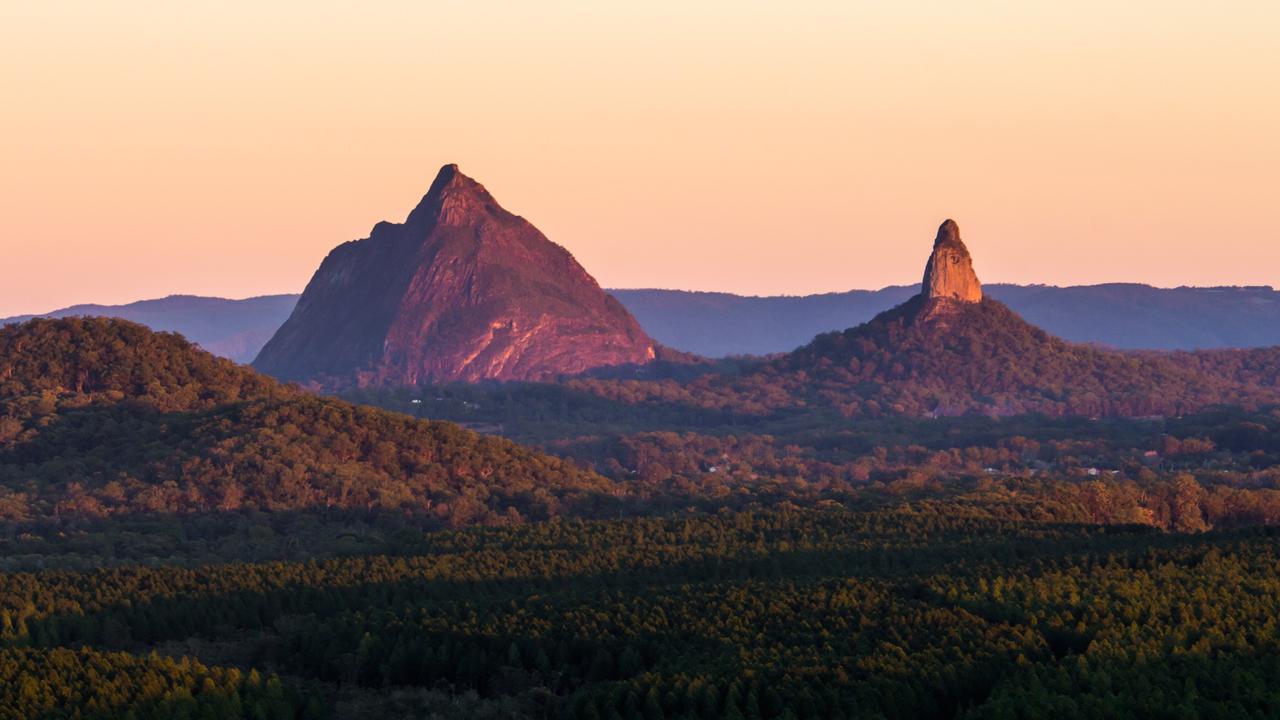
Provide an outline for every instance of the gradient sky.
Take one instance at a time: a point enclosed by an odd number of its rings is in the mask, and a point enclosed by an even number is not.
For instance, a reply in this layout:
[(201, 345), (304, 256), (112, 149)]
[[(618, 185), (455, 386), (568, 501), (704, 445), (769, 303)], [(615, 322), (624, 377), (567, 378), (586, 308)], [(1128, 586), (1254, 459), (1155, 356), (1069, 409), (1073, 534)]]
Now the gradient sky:
[(300, 290), (331, 246), (365, 235), (378, 219), (403, 220), (443, 163), (454, 162), (570, 251), (607, 287), (662, 287), (795, 294), (918, 282), (935, 228), (945, 216), (958, 219), (982, 280), (1071, 284), (1123, 280), (1163, 284), (1280, 284), (1280, 2), (1113, 2), (572, 2), (84, 2), (0, 0), (0, 316), (85, 302), (119, 302), (180, 292), (234, 297)]

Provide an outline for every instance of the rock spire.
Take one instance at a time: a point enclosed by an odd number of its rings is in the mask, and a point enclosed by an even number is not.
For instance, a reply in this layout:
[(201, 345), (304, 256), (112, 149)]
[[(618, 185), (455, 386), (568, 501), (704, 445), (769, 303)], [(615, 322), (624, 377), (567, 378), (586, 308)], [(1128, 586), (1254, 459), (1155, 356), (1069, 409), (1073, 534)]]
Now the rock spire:
[(927, 299), (943, 299), (969, 303), (979, 303), (983, 298), (981, 285), (973, 268), (970, 254), (960, 237), (958, 224), (948, 218), (939, 228), (932, 252), (925, 269), (922, 286), (922, 295)]

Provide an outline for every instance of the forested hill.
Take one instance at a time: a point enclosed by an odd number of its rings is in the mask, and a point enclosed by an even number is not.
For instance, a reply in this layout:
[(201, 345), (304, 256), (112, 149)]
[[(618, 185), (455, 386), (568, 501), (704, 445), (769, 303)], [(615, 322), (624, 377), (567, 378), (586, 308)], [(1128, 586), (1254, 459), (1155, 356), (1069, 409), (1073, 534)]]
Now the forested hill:
[(1138, 356), (1063, 341), (1030, 324), (1001, 303), (987, 298), (976, 304), (952, 305), (935, 309), (920, 296), (862, 326), (839, 333), (825, 334), (766, 369), (796, 386), (795, 390), (843, 406), (851, 414), (875, 414), (885, 411), (948, 415), (973, 413), (1117, 416), (1176, 415), (1218, 404), (1254, 404), (1276, 398), (1273, 392), (1192, 369), (1153, 354)]
[[(1134, 283), (1062, 287), (1039, 285), (985, 284), (986, 295), (1002, 302), (1036, 326), (1068, 341), (1099, 344), (1125, 349), (1186, 350), (1280, 345), (1280, 292), (1268, 287), (1194, 287), (1160, 288)], [(632, 312), (651, 336), (668, 346), (710, 357), (747, 354), (760, 355), (787, 352), (811, 341), (816, 335), (853, 327), (909, 299), (920, 290), (918, 285), (899, 285), (879, 289), (796, 296), (747, 296), (724, 293), (673, 290), (617, 289), (609, 291)]]
[(1263, 350), (1185, 354), (1126, 353), (1066, 342), (1028, 323), (1003, 304), (988, 298), (972, 304), (916, 297), (862, 325), (844, 331), (825, 334), (793, 352), (732, 375), (707, 375), (688, 384), (580, 381), (577, 388), (626, 402), (668, 402), (757, 414), (789, 408), (834, 407), (846, 416), (1009, 415), (1036, 413), (1048, 415), (1120, 416), (1177, 415), (1218, 405), (1256, 406), (1276, 402), (1280, 395), (1276, 390), (1273, 354)]
[(10, 411), (33, 400), (65, 402), (73, 398), (79, 404), (127, 400), (160, 411), (183, 411), (198, 410), (283, 389), (280, 384), (232, 362), (193, 347), (179, 334), (154, 332), (141, 325), (122, 320), (99, 318), (71, 318), (58, 320), (33, 320), (23, 324), (0, 328), (0, 399)]
[(196, 348), (177, 335), (157, 333), (125, 320), (77, 319), (41, 320), (0, 328), (0, 520), (38, 520), (69, 515), (93, 516), (135, 512), (187, 512), (248, 509), (377, 508), (429, 514), (445, 525), (553, 516), (572, 503), (585, 502), (611, 489), (604, 478), (498, 438), (483, 437), (451, 423), (431, 422), (307, 394)]
[[(1182, 366), (1196, 371), (1210, 374), (1230, 381), (1272, 388), (1280, 388), (1280, 346), (1248, 349), (1225, 349), (1190, 352), (1178, 352), (1163, 356)], [(1161, 357), (1156, 353), (1149, 353), (1150, 356)]]

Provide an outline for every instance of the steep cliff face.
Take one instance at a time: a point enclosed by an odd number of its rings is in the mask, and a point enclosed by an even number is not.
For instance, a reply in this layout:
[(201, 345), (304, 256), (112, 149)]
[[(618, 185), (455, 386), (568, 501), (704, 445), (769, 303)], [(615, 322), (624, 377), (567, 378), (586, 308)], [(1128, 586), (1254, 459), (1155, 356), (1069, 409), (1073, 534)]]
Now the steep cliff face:
[(607, 366), (644, 363), (655, 358), (655, 345), (621, 304), (605, 293), (567, 250), (553, 243), (527, 221), (504, 210), (482, 186), (450, 165), (443, 167), (425, 197), (402, 224), (378, 223), (368, 238), (339, 246), (327, 257), (306, 288), (294, 312), (258, 356), (254, 367), (276, 377), (331, 387), (410, 385), (447, 381), (536, 380)]
[(948, 218), (939, 228), (931, 255), (926, 265), (922, 287), (922, 294), (927, 299), (946, 299), (969, 303), (981, 302), (983, 295), (981, 285), (973, 268), (971, 256), (961, 239), (957, 223)]

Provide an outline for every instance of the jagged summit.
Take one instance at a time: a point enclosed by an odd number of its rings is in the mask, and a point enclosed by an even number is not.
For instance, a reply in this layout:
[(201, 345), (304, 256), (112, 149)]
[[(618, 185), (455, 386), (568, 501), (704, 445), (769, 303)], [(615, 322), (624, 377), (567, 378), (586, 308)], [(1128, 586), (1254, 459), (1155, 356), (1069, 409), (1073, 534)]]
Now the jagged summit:
[(960, 243), (963, 248), (960, 236), (958, 224), (952, 219), (946, 219), (939, 227), (934, 244), (935, 247), (942, 244)]
[(276, 377), (334, 388), (371, 385), (410, 385), (455, 381), (546, 379), (607, 366), (640, 364), (654, 359), (657, 347), (620, 303), (605, 293), (566, 249), (550, 241), (529, 222), (503, 209), (481, 184), (463, 174), (456, 165), (445, 165), (403, 224), (378, 222), (368, 238), (343, 244), (332, 251), (314, 275), (289, 318), (255, 360), (255, 367)]
[(954, 220), (948, 219), (939, 227), (931, 256), (927, 263), (922, 284), (922, 295), (927, 299), (941, 299), (972, 303), (980, 302), (983, 296), (981, 285), (973, 268), (970, 254), (960, 237), (959, 226)]
[(451, 225), (465, 224), (469, 218), (479, 213), (511, 215), (501, 208), (483, 185), (461, 172), (457, 164), (446, 164), (440, 169), (426, 194), (406, 219), (405, 225), (413, 225), (425, 222), (438, 222)]

